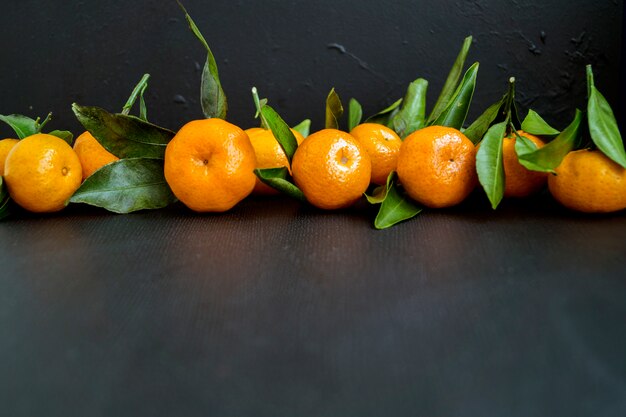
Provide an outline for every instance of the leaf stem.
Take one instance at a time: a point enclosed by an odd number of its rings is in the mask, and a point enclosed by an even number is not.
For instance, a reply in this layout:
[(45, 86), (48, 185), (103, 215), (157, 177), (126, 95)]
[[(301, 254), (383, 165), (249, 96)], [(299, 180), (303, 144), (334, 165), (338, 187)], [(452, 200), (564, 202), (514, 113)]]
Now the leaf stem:
[(511, 130), (510, 134), (511, 133), (513, 133), (516, 137), (517, 140), (518, 138), (519, 140), (520, 136), (517, 132), (517, 130), (514, 125), (511, 119), (508, 120), (508, 125)]
[(52, 119), (52, 113), (51, 111), (40, 125), (38, 122), (39, 118), (37, 119), (36, 124), (38, 125), (37, 130), (39, 134), (43, 129), (46, 124)]
[(515, 77), (510, 77), (509, 80), (509, 89), (508, 89), (506, 101), (504, 109), (504, 114), (506, 115), (506, 119), (507, 131), (510, 127), (512, 130), (510, 131), (517, 131), (516, 130), (512, 123), (512, 110), (515, 98), (515, 81), (516, 81)]
[(261, 104), (261, 100), (259, 98), (258, 91), (256, 87), (252, 87), (252, 90), (251, 90), (256, 109), (257, 111), (255, 115), (255, 119), (260, 117), (261, 121), (261, 127), (265, 129), (269, 129), (269, 126), (261, 110), (264, 105)]
[(138, 97), (144, 93), (147, 87), (147, 84), (151, 74), (144, 74), (140, 81), (135, 87), (132, 92), (129, 98), (123, 108), (121, 113), (125, 115), (129, 114)]

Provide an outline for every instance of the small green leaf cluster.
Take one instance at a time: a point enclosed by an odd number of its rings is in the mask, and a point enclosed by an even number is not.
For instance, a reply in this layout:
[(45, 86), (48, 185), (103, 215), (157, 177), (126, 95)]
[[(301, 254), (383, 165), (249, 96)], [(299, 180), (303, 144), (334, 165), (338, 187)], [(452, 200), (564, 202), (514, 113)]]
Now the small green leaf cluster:
[[(43, 121), (39, 118), (33, 119), (26, 116), (17, 114), (7, 115), (0, 115), (0, 121), (4, 122), (12, 128), (20, 140), (38, 133), (43, 133), (43, 129), (52, 119), (52, 113), (49, 113)], [(71, 146), (73, 142), (73, 134), (68, 131), (54, 130), (46, 133), (61, 138)]]
[[(473, 38), (469, 36), (464, 41), (461, 49), (448, 75), (436, 102), (428, 117), (426, 110), (426, 102), (428, 86), (428, 81), (423, 78), (419, 78), (409, 84), (404, 97), (395, 101), (394, 103), (365, 120), (365, 122), (382, 124), (392, 129), (403, 139), (415, 131), (427, 126), (436, 125), (451, 127), (461, 129), (467, 117), (475, 89), (479, 65), (477, 61), (466, 70), (461, 81), (461, 76)], [(362, 122), (362, 108), (359, 102), (354, 98), (349, 101), (349, 131)]]

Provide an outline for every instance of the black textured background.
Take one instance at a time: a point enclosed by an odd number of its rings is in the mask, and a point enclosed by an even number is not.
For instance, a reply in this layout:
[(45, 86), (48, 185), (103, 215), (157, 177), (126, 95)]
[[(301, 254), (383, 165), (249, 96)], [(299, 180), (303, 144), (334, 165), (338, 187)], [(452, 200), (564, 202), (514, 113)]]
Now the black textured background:
[[(527, 1), (398, 1), (394, 2), (305, 0), (263, 2), (186, 0), (186, 6), (206, 36), (216, 56), (230, 104), (230, 120), (245, 127), (255, 124), (249, 90), (254, 84), (292, 124), (310, 116), (316, 129), (322, 126), (324, 98), (334, 85), (347, 102), (348, 97), (358, 97), (369, 115), (402, 95), (407, 84), (419, 76), (430, 80), (430, 99), (433, 103), (465, 35), (472, 34), (475, 41), (468, 60), (482, 62), (471, 118), (501, 96), (510, 75), (518, 78), (518, 96), (523, 108), (531, 106), (561, 129), (572, 116), (575, 107), (585, 106), (584, 64), (594, 63), (598, 87), (618, 110), (622, 0)], [(73, 101), (118, 110), (144, 71), (153, 74), (148, 97), (151, 120), (175, 130), (189, 119), (202, 117), (198, 100), (200, 69), (206, 54), (187, 28), (180, 10), (173, 0), (54, 2), (25, 0), (2, 2), (0, 48), (2, 58), (0, 114), (22, 113), (34, 116), (54, 111), (57, 119), (51, 127), (81, 130), (68, 108)], [(8, 128), (1, 126), (0, 134), (10, 134)]]

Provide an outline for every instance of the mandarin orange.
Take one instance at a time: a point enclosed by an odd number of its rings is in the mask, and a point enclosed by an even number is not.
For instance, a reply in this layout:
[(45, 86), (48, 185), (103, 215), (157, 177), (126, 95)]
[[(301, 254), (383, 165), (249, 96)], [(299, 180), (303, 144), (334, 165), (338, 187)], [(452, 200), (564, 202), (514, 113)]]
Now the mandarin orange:
[(11, 150), (6, 159), (4, 177), (9, 193), (16, 203), (27, 210), (33, 212), (54, 212), (63, 209), (66, 205), (69, 199), (80, 186), (82, 178), (82, 169), (78, 157), (69, 144), (58, 137), (46, 134), (36, 134), (20, 140)]
[[(257, 162), (256, 168), (261, 169), (287, 167), (291, 174), (291, 169), (286, 156), (282, 148), (274, 136), (271, 130), (260, 128), (250, 128), (245, 131), (247, 134), (254, 149)], [(260, 195), (275, 195), (280, 193), (262, 182), (257, 178), (253, 192), (253, 194)], [(305, 138), (297, 131), (290, 129), (295, 137), (299, 145)]]
[(120, 159), (109, 152), (95, 139), (90, 132), (86, 131), (77, 138), (74, 143), (73, 148), (80, 160), (83, 172), (83, 181), (103, 166), (116, 161)]
[(11, 149), (20, 141), (17, 139), (8, 138), (6, 139), (0, 140), (0, 176), (4, 176), (4, 167), (6, 158)]
[[(505, 176), (505, 182), (504, 197), (513, 197), (517, 198), (526, 197), (540, 190), (546, 184), (547, 178), (547, 173), (528, 170), (520, 164), (515, 150), (516, 136), (513, 134), (503, 139), (503, 161)], [(521, 130), (516, 133), (530, 140), (538, 147), (542, 147), (545, 143), (540, 139)]]
[(381, 124), (369, 123), (364, 123), (355, 127), (350, 133), (353, 136), (361, 143), (370, 157), (372, 166), (371, 182), (378, 185), (385, 184), (390, 173), (396, 170), (397, 164), (397, 160), (402, 141), (400, 137), (391, 129)]
[(309, 202), (316, 207), (329, 210), (348, 207), (357, 201), (363, 194), (369, 185), (371, 176), (371, 159), (361, 144), (349, 134), (335, 129), (324, 129), (313, 134), (306, 138), (298, 148), (292, 162), (293, 177), (296, 184), (302, 191)]
[(548, 176), (548, 186), (551, 194), (557, 201), (567, 208), (578, 211), (592, 213), (604, 213), (622, 210), (626, 208), (626, 170), (598, 150), (584, 149), (568, 153), (556, 169), (556, 175)]
[(256, 162), (254, 150), (246, 133), (237, 126), (218, 118), (191, 121), (182, 127), (166, 147), (164, 171), (166, 180), (176, 197), (192, 210), (200, 212), (222, 212), (230, 209), (250, 194), (255, 185), (256, 177), (254, 173)]
[(403, 141), (398, 157), (397, 170), (399, 181), (412, 199), (428, 207), (435, 208), (449, 207), (461, 203), (471, 192), (477, 183), (475, 163), (476, 150), (472, 142), (462, 133), (458, 130), (453, 128), (440, 126), (430, 126), (414, 132)]

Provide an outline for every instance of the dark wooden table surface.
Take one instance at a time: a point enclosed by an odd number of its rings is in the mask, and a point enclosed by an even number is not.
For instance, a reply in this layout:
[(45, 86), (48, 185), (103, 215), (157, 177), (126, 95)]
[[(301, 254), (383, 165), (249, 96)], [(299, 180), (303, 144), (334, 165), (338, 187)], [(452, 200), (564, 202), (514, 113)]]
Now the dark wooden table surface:
[(459, 209), (426, 212), (411, 221), (382, 232), (372, 229), (372, 214), (365, 206), (334, 213), (320, 212), (284, 199), (247, 201), (224, 215), (194, 215), (180, 207), (120, 216), (81, 206), (47, 218), (20, 216), (0, 224), (0, 415), (13, 416), (304, 416), (626, 416), (626, 215), (583, 216), (567, 212), (545, 198), (507, 203), (494, 213), (478, 198)]

